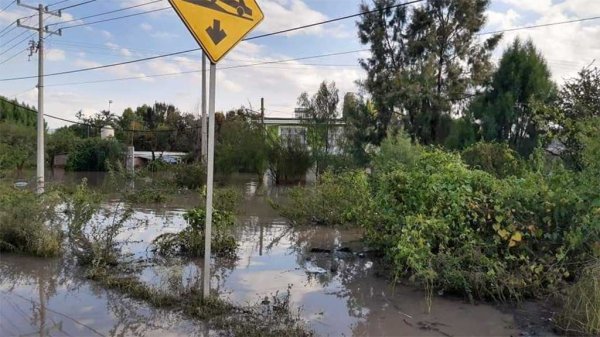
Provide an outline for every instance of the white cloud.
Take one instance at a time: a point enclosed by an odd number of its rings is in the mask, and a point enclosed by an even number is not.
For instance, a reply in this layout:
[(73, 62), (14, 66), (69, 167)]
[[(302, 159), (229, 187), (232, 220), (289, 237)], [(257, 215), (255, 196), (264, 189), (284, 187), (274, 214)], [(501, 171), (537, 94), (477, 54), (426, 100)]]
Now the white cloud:
[[(326, 20), (329, 18), (324, 14), (311, 8), (301, 0), (268, 0), (261, 2), (261, 7), (265, 14), (265, 20), (255, 29), (260, 32), (271, 32), (290, 28), (291, 25), (298, 26)], [(321, 26), (316, 26), (311, 28), (287, 33), (288, 36), (303, 34), (322, 34), (325, 29)]]
[[(531, 29), (527, 29), (505, 33), (500, 48), (496, 51), (495, 56), (499, 57), (504, 49), (508, 47), (516, 37), (523, 39), (531, 39), (547, 61), (550, 67), (555, 81), (560, 84), (565, 79), (576, 75), (577, 71), (599, 57), (600, 53), (600, 24), (596, 21), (571, 23)], [(490, 30), (511, 28), (520, 26), (539, 25), (574, 20), (600, 14), (600, 1), (592, 0), (571, 0), (553, 4), (547, 0), (529, 1), (501, 0), (504, 2), (513, 5), (516, 10), (510, 9), (505, 13), (488, 12)], [(525, 16), (519, 11), (534, 11), (533, 7), (539, 8), (533, 20), (525, 21), (519, 19)]]
[(60, 49), (53, 48), (49, 48), (51, 49), (45, 49), (45, 52), (46, 60), (54, 62), (58, 61), (62, 61), (65, 60), (65, 51), (64, 51)]
[(123, 56), (128, 57), (132, 56), (132, 52), (126, 48), (121, 48), (120, 50), (120, 54)]
[(153, 29), (152, 25), (149, 24), (144, 22), (145, 23), (140, 24), (140, 28), (145, 31), (151, 31)]

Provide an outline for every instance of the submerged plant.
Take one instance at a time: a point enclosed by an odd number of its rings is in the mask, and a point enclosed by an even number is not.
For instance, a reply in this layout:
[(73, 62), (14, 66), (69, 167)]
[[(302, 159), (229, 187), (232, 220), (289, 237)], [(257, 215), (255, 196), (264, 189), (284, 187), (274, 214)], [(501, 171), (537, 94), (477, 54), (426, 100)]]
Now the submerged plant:
[[(165, 233), (158, 236), (153, 242), (154, 250), (161, 255), (182, 255), (192, 257), (200, 257), (204, 256), (205, 241), (205, 219), (206, 213), (204, 209), (198, 208), (188, 211), (184, 216), (188, 223), (188, 226), (178, 233)], [(236, 239), (229, 233), (229, 229), (235, 224), (235, 216), (230, 212), (217, 210), (215, 209), (212, 216), (212, 225), (211, 252), (218, 256), (235, 256), (237, 245)]]
[(100, 195), (88, 189), (84, 181), (68, 200), (65, 211), (68, 218), (68, 234), (71, 251), (79, 264), (93, 268), (99, 268), (109, 265), (117, 265), (121, 256), (121, 247), (125, 242), (118, 240), (118, 236), (124, 231), (126, 223), (130, 220), (133, 213), (131, 208), (123, 207), (121, 202), (115, 205), (100, 206)]
[(31, 191), (25, 190), (20, 190), (0, 184), (0, 252), (12, 252), (44, 257), (57, 256), (61, 250), (63, 236), (60, 224), (61, 220), (58, 209), (61, 201), (60, 192), (50, 191), (42, 195), (38, 195)]

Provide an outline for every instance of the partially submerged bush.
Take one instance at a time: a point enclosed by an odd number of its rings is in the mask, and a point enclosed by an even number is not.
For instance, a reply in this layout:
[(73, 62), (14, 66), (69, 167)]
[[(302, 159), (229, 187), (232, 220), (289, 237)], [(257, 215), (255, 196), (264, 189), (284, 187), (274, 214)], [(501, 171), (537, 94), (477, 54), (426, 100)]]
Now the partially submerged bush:
[(121, 256), (121, 248), (124, 243), (116, 238), (124, 231), (126, 222), (130, 220), (133, 212), (130, 208), (122, 207), (122, 204), (101, 206), (99, 195), (88, 189), (84, 182), (68, 200), (65, 212), (68, 217), (68, 229), (69, 243), (72, 252), (79, 264), (93, 268), (100, 268), (111, 265), (117, 265)]
[[(188, 223), (188, 226), (178, 233), (165, 233), (158, 236), (153, 242), (154, 250), (161, 255), (180, 255), (192, 257), (200, 257), (204, 256), (205, 242), (205, 219), (206, 213), (204, 208), (197, 208), (188, 211), (184, 216)], [(218, 256), (223, 256), (230, 257), (235, 256), (237, 245), (235, 238), (229, 233), (229, 229), (235, 224), (235, 216), (230, 212), (214, 209), (212, 216), (212, 229), (211, 252)]]
[(175, 175), (175, 181), (177, 186), (179, 187), (191, 189), (197, 189), (204, 185), (206, 181), (206, 171), (203, 165), (196, 163), (194, 164), (181, 164), (174, 167)]
[(62, 234), (58, 209), (61, 199), (59, 193), (51, 192), (41, 195), (25, 190), (18, 190), (11, 187), (0, 185), (0, 252), (12, 252), (44, 257), (56, 256), (61, 252)]
[(69, 155), (67, 165), (67, 170), (80, 171), (107, 171), (110, 165), (112, 165), (123, 160), (124, 156), (124, 146), (116, 140), (111, 139), (89, 138), (79, 141), (76, 145), (74, 150)]
[(349, 171), (337, 175), (327, 172), (322, 175), (315, 187), (296, 187), (290, 190), (288, 202), (274, 206), (280, 210), (282, 215), (296, 224), (304, 225), (308, 224), (327, 225), (360, 225), (366, 219), (371, 208), (369, 186), (366, 173), (359, 171)]
[(557, 326), (564, 332), (570, 335), (583, 335), (596, 336), (600, 335), (600, 261), (596, 261), (595, 263), (586, 268), (577, 282), (569, 288), (566, 296), (563, 301), (563, 307), (561, 312), (557, 318)]
[(382, 249), (393, 264), (397, 277), (407, 276), (426, 287), (461, 293), (473, 298), (492, 298), (498, 300), (519, 299), (525, 296), (536, 296), (555, 290), (579, 271), (582, 263), (600, 237), (600, 228), (589, 221), (590, 210), (596, 209), (591, 202), (598, 199), (598, 191), (594, 191), (589, 199), (583, 200), (575, 190), (575, 186), (581, 183), (570, 173), (556, 171), (551, 177), (530, 173), (521, 178), (498, 179), (483, 171), (471, 170), (455, 155), (438, 150), (424, 150), (412, 165), (400, 165), (395, 169), (375, 177), (376, 194), (374, 202), (380, 208), (377, 217), (367, 225), (367, 237), (372, 244)]

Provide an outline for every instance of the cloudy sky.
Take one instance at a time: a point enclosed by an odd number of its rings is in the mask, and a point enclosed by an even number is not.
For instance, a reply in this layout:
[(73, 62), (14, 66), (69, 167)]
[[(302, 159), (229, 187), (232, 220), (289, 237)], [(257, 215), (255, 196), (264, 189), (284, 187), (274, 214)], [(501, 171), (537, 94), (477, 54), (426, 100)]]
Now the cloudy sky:
[[(358, 58), (368, 55), (357, 39), (355, 21), (351, 19), (296, 32), (243, 42), (218, 65), (222, 68), (265, 62), (304, 58), (299, 60), (220, 70), (217, 75), (217, 111), (242, 106), (258, 109), (261, 97), (265, 97), (267, 116), (291, 116), (298, 96), (303, 91), (314, 92), (322, 80), (335, 81), (341, 93), (358, 90), (354, 82), (365, 75), (358, 65)], [(195, 71), (200, 68), (201, 53), (195, 52), (172, 57), (82, 73), (46, 78), (46, 112), (72, 120), (78, 110), (90, 115), (107, 108), (109, 100), (113, 101), (111, 111), (119, 114), (123, 109), (157, 101), (172, 103), (185, 112), (195, 112), (199, 103), (201, 77), (199, 73), (139, 78), (145, 76)], [(46, 72), (51, 73), (130, 60), (198, 47), (172, 9), (168, 9), (115, 21), (65, 29), (62, 37), (52, 36), (46, 40)], [(531, 38), (547, 59), (558, 84), (595, 60), (600, 63), (600, 19), (583, 22), (505, 33), (503, 42), (496, 52), (495, 57), (517, 36)], [(487, 16), (488, 22), (484, 31), (492, 31), (600, 16), (600, 0), (492, 0)], [(265, 13), (265, 20), (249, 36), (257, 35), (356, 13), (361, 0), (257, 0)], [(0, 78), (36, 75), (36, 57), (28, 61), (25, 41), (8, 50), (31, 33), (14, 38), (25, 31), (18, 27), (0, 38)], [(80, 18), (129, 6), (146, 3), (151, 0), (99, 0), (86, 5), (67, 9), (61, 19), (48, 18), (47, 24)], [(0, 82), (0, 94), (23, 101), (35, 106), (37, 102), (36, 78), (10, 82)], [(168, 2), (164, 0), (116, 14), (61, 24), (65, 26), (168, 7)], [(32, 11), (12, 5), (0, 14), (0, 31), (17, 18), (31, 15)], [(50, 129), (62, 126), (64, 122), (47, 119)], [(79, 3), (84, 0), (69, 0), (53, 8)], [(0, 10), (13, 1), (0, 0)], [(30, 19), (25, 23), (35, 25), (35, 19)], [(112, 81), (132, 77), (137, 79)], [(51, 4), (59, 0), (47, 0)], [(334, 55), (311, 58), (328, 54)]]

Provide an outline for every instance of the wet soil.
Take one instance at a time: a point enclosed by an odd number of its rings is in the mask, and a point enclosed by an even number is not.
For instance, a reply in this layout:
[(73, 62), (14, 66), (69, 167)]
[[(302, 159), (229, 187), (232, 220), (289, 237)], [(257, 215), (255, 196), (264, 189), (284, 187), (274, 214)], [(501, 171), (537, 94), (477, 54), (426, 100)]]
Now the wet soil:
[[(457, 299), (435, 297), (428, 313), (424, 292), (402, 285), (393, 285), (379, 274), (385, 274), (387, 266), (361, 242), (361, 230), (333, 228), (292, 228), (270, 208), (264, 197), (278, 198), (285, 194), (284, 190), (257, 188), (256, 183), (243, 185), (245, 196), (234, 234), (240, 242), (237, 259), (213, 259), (211, 289), (222, 297), (238, 304), (256, 303), (268, 296), (291, 289), (291, 303), (318, 336), (537, 336), (550, 334), (548, 321), (542, 320), (535, 324), (530, 322), (541, 311), (536, 303), (508, 310), (485, 304), (473, 305)], [(141, 302), (130, 300), (82, 278), (77, 269), (62, 259), (39, 259), (3, 254), (0, 258), (0, 336), (171, 336), (206, 335), (202, 323), (191, 321), (174, 312), (153, 309)], [(158, 234), (178, 231), (186, 225), (182, 217), (183, 210), (198, 205), (199, 197), (192, 195), (177, 196), (167, 205), (137, 208), (129, 229), (121, 238), (132, 241), (124, 248), (140, 261), (140, 279), (150, 285), (170, 292), (201, 285), (203, 260), (159, 259), (152, 255), (149, 244)]]

